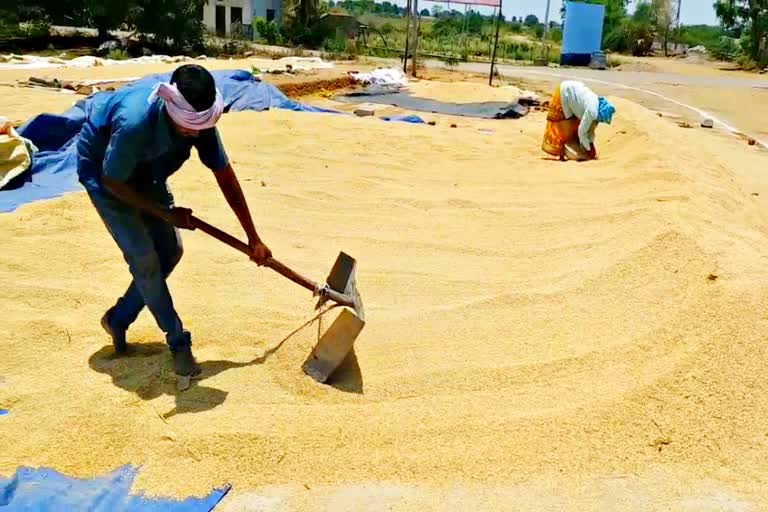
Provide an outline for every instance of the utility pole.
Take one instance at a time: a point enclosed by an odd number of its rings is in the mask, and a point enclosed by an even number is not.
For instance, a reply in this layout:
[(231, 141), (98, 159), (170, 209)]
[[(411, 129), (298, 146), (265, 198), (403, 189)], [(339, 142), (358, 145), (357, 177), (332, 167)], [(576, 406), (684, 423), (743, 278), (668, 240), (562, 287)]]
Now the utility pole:
[(415, 30), (415, 34), (413, 38), (412, 66), (411, 72), (413, 77), (417, 77), (417, 60), (418, 46), (420, 26), (421, 17), (418, 8), (418, 0), (413, 0), (413, 23)]
[(543, 36), (543, 41), (546, 41), (550, 29), (550, 25), (549, 20), (550, 12), (551, 0), (547, 0), (545, 16), (545, 30)]
[(406, 8), (407, 12), (406, 23), (406, 34), (404, 54), (403, 63), (403, 73), (407, 75), (407, 66), (409, 55), (409, 49), (411, 24), (411, 20), (412, 4), (411, 0), (407, 0), (407, 4)]
[(499, 5), (498, 16), (496, 22), (496, 30), (493, 49), (492, 54), (490, 70), (489, 79), (489, 86), (491, 86), (493, 82), (494, 69), (499, 35), (500, 24), (502, 16), (502, 0), (499, 0)]
[(544, 32), (542, 38), (542, 58), (546, 60), (548, 66), (548, 55), (549, 53), (547, 41), (550, 28), (549, 18), (550, 12), (551, 0), (547, 0), (545, 16), (545, 25)]
[(676, 26), (677, 36), (675, 39), (675, 51), (679, 50), (678, 49), (678, 42), (680, 38), (681, 34), (680, 33), (680, 22), (681, 12), (682, 0), (677, 0), (677, 5)]

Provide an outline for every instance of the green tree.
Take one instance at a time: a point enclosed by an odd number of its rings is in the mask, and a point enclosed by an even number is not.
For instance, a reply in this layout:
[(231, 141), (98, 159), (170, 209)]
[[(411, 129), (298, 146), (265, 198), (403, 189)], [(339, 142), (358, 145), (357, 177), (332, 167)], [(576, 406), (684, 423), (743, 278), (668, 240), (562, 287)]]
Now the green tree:
[(761, 67), (768, 65), (768, 52), (766, 48), (766, 38), (768, 34), (768, 0), (717, 0), (714, 5), (716, 13), (724, 27), (737, 37), (741, 37), (743, 47), (749, 58)]
[(535, 15), (531, 14), (527, 16), (526, 15), (524, 22), (524, 24), (530, 27), (538, 25), (540, 24), (538, 17)]
[(202, 19), (203, 8), (206, 0), (135, 0), (128, 13), (128, 22), (140, 32), (153, 35), (156, 43), (175, 49), (192, 48), (198, 49), (203, 46), (204, 25)]
[(637, 6), (635, 12), (631, 18), (626, 22), (624, 31), (627, 42), (634, 56), (643, 56), (647, 55), (651, 52), (653, 43), (656, 37), (656, 30), (657, 26), (656, 17), (656, 11), (653, 4), (647, 0), (643, 0)]
[(82, 3), (84, 16), (87, 26), (98, 29), (98, 36), (100, 40), (106, 40), (109, 36), (109, 30), (113, 30), (119, 28), (125, 24), (128, 19), (128, 15), (129, 11), (132, 7), (132, 2), (125, 0), (86, 0)]
[(653, 0), (652, 5), (657, 37), (659, 37), (663, 45), (665, 56), (668, 56), (668, 46), (671, 40), (675, 28), (676, 14), (673, 9), (673, 6), (670, 0)]

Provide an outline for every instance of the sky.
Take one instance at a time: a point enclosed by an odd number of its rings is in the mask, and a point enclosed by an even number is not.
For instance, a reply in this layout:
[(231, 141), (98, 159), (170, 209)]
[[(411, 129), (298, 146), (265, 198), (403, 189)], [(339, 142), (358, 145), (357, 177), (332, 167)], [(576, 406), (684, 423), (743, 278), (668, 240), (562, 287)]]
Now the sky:
[[(714, 0), (682, 0), (681, 21), (685, 25), (707, 24), (714, 25), (718, 24), (713, 7)], [(503, 11), (507, 18), (524, 16), (530, 14), (536, 14), (543, 22), (546, 8), (547, 0), (503, 0)], [(550, 19), (558, 21), (560, 17), (560, 11), (562, 0), (551, 0)], [(431, 9), (433, 3), (420, 1), (418, 5)], [(456, 4), (451, 4), (452, 8), (463, 11), (463, 6)], [(440, 6), (447, 7), (442, 2)], [(636, 0), (631, 0), (632, 5)], [(634, 8), (631, 4), (630, 11)]]

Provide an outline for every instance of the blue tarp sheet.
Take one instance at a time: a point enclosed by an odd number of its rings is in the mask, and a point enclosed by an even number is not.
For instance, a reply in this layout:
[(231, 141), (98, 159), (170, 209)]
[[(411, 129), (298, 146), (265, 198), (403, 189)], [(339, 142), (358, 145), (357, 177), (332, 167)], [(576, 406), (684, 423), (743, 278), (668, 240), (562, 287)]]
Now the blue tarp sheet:
[(605, 6), (597, 4), (588, 4), (577, 2), (566, 2), (566, 9), (561, 54), (566, 55), (572, 54), (581, 55), (590, 55), (601, 50)]
[(170, 499), (154, 498), (128, 494), (138, 470), (130, 466), (124, 466), (104, 476), (86, 480), (67, 477), (48, 469), (34, 469), (22, 467), (9, 479), (0, 479), (0, 509), (7, 511), (47, 512), (54, 511), (129, 512), (210, 512), (230, 490), (228, 485), (220, 489), (214, 489), (208, 496), (201, 498), (189, 498), (179, 501)]
[[(32, 140), (41, 151), (34, 156), (31, 171), (13, 180), (8, 189), (0, 190), (0, 212), (14, 211), (19, 205), (39, 200), (53, 198), (80, 188), (76, 173), (76, 142), (81, 127), (85, 120), (85, 106), (92, 102), (103, 102), (112, 92), (99, 92), (80, 101), (61, 115), (43, 114), (35, 117), (20, 127), (18, 131), (22, 136)], [(290, 99), (274, 86), (255, 79), (251, 73), (242, 70), (212, 71), (226, 104), (226, 113), (250, 110), (259, 111), (276, 108), (307, 112), (334, 112), (329, 110), (303, 105)], [(134, 87), (140, 84), (153, 84), (170, 79), (170, 73), (147, 76), (124, 87)]]
[(414, 124), (423, 124), (424, 120), (418, 116), (414, 115), (404, 115), (400, 116), (382, 117), (381, 119), (388, 122), (404, 122)]

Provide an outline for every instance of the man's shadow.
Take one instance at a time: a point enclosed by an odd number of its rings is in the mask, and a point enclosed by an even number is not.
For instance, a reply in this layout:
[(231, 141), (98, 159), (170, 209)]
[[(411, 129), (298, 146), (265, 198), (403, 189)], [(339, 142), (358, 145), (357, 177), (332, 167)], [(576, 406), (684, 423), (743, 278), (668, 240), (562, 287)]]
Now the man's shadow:
[[(242, 363), (223, 360), (206, 361), (199, 363), (202, 371), (199, 377), (194, 378), (189, 389), (182, 391), (176, 390), (176, 379), (167, 345), (160, 343), (131, 344), (126, 355), (116, 356), (111, 345), (104, 346), (89, 358), (89, 366), (96, 371), (110, 376), (114, 385), (135, 394), (142, 400), (152, 400), (163, 395), (171, 395), (175, 397), (175, 408), (161, 416), (166, 419), (178, 414), (202, 412), (213, 409), (223, 403), (228, 395), (226, 391), (203, 386), (201, 382), (227, 370), (263, 364), (273, 354), (279, 349), (279, 345), (268, 350), (258, 357)], [(363, 394), (363, 377), (353, 348), (338, 369), (332, 374), (326, 384), (344, 392)]]
[(116, 356), (111, 345), (105, 346), (93, 354), (89, 359), (90, 367), (100, 373), (110, 375), (114, 385), (133, 393), (143, 400), (152, 400), (166, 394), (175, 396), (176, 405), (172, 410), (162, 415), (165, 419), (177, 414), (201, 412), (213, 409), (225, 402), (228, 392), (200, 385), (202, 381), (229, 369), (240, 368), (264, 363), (271, 353), (267, 353), (250, 361), (240, 363), (222, 360), (206, 361), (200, 363), (201, 375), (192, 380), (191, 388), (180, 392), (176, 388), (176, 379), (167, 345), (159, 343), (130, 344), (128, 354)]

